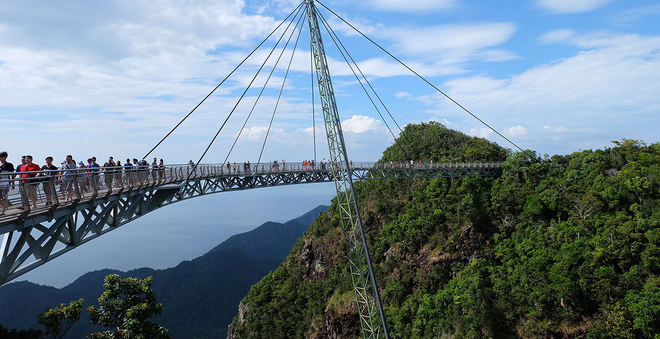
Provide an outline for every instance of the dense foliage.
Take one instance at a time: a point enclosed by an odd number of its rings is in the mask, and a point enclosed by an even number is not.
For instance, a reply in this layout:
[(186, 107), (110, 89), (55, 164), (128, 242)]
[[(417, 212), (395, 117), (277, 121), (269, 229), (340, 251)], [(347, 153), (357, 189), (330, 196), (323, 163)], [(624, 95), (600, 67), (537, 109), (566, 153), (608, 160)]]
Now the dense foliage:
[(506, 159), (506, 151), (494, 143), (482, 138), (471, 137), (455, 130), (447, 129), (438, 122), (431, 121), (417, 125), (410, 124), (405, 127), (396, 143), (384, 151), (381, 161), (402, 161), (417, 160), (440, 162), (473, 161), (498, 161)]
[[(566, 156), (538, 157), (532, 152), (509, 154), (500, 177), (435, 178), (427, 180), (370, 181), (357, 184), (359, 198), (391, 336), (402, 338), (660, 338), (660, 144), (646, 145), (639, 141), (623, 140), (611, 148), (577, 152)], [(282, 265), (254, 287), (242, 302), (241, 311), (232, 324), (231, 338), (304, 338), (359, 337), (359, 325), (352, 301), (352, 289), (345, 262), (344, 245), (335, 205), (313, 224)], [(416, 131), (426, 147), (443, 144), (445, 139), (465, 140), (437, 123), (405, 128)], [(453, 150), (418, 149), (419, 158), (451, 159), (455, 161), (496, 159), (482, 157), (469, 159), (463, 143)], [(393, 145), (383, 156), (384, 161), (407, 159), (405, 146)], [(475, 141), (486, 148), (469, 154), (498, 155), (505, 151), (489, 143)]]
[(111, 330), (89, 334), (86, 338), (103, 339), (130, 338), (141, 339), (170, 338), (167, 329), (149, 320), (162, 312), (162, 304), (157, 303), (156, 294), (153, 290), (151, 284), (152, 278), (148, 277), (144, 279), (128, 278), (122, 278), (118, 275), (110, 275), (105, 278), (104, 288), (106, 289), (99, 298), (99, 307), (89, 306), (88, 311), (92, 322), (101, 326), (111, 328)]
[(39, 315), (39, 323), (45, 326), (45, 334), (48, 338), (59, 339), (63, 338), (71, 328), (75, 322), (79, 321), (83, 308), (84, 300), (83, 298), (70, 302), (69, 305), (61, 304), (57, 307), (48, 309)]

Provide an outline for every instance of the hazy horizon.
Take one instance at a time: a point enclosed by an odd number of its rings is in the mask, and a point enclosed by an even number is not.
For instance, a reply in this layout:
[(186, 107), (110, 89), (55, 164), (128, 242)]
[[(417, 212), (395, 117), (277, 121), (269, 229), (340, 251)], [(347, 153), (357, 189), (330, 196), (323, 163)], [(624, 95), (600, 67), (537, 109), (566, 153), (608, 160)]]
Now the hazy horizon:
[(21, 276), (9, 283), (26, 280), (38, 284), (62, 288), (86, 273), (103, 269), (114, 269), (125, 271), (145, 267), (156, 269), (164, 269), (173, 267), (185, 260), (192, 260), (204, 254), (233, 235), (243, 233), (258, 227), (267, 221), (285, 222), (301, 216), (319, 205), (329, 205), (335, 194), (333, 183), (317, 183), (315, 184), (273, 187), (240, 191), (223, 192), (180, 202), (157, 210), (87, 243)]

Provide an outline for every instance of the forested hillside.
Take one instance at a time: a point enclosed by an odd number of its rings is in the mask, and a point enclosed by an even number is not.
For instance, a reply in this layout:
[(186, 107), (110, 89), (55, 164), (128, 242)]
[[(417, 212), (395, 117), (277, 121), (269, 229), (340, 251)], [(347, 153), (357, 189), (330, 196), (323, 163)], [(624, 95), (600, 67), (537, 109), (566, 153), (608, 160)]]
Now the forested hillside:
[[(444, 178), (370, 181), (357, 183), (358, 196), (391, 336), (399, 338), (660, 338), (660, 144), (647, 145), (636, 140), (623, 140), (604, 150), (586, 150), (563, 156), (538, 156), (532, 152), (509, 153), (500, 177)], [(294, 247), (287, 260), (251, 289), (232, 324), (229, 338), (355, 338), (359, 336), (359, 321), (353, 305), (353, 293), (347, 265), (342, 231), (334, 204), (328, 212), (317, 219)], [(503, 149), (482, 139), (468, 137), (435, 123), (405, 127), (404, 138), (384, 152), (383, 161), (424, 160), (497, 160), (506, 154)]]

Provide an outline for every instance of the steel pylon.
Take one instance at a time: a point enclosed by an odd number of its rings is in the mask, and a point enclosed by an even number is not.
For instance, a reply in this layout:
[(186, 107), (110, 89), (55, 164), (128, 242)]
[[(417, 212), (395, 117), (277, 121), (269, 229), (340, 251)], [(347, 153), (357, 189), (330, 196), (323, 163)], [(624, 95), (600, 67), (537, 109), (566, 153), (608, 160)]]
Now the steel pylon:
[(325, 52), (320, 32), (314, 0), (305, 0), (306, 10), (309, 25), (311, 44), (328, 143), (330, 158), (330, 168), (335, 182), (340, 219), (346, 241), (350, 271), (354, 289), (361, 326), (361, 331), (363, 338), (389, 338), (382, 306), (369, 254), (364, 226), (361, 219), (355, 193), (346, 149)]

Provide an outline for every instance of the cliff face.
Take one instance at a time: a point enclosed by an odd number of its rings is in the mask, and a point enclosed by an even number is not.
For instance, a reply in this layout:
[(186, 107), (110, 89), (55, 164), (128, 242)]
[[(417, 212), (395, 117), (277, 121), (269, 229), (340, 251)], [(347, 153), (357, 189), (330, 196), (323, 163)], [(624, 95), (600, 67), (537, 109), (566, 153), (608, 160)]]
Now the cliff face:
[[(528, 158), (528, 154), (510, 154), (500, 178), (449, 178), (370, 181), (357, 184), (358, 196), (390, 332), (395, 338), (651, 338), (660, 331), (660, 147), (625, 139), (614, 148), (541, 158)], [(229, 338), (358, 338), (360, 332), (346, 260), (345, 247), (335, 205), (313, 223), (280, 267), (255, 285), (241, 303), (240, 312), (230, 327)], [(410, 151), (427, 160), (494, 160), (505, 152), (492, 143), (468, 137), (437, 124), (406, 127), (417, 142), (411, 151), (406, 144), (394, 145), (384, 153), (383, 161), (418, 158), (402, 155)], [(448, 144), (448, 139), (458, 146), (448, 150), (428, 149)]]

